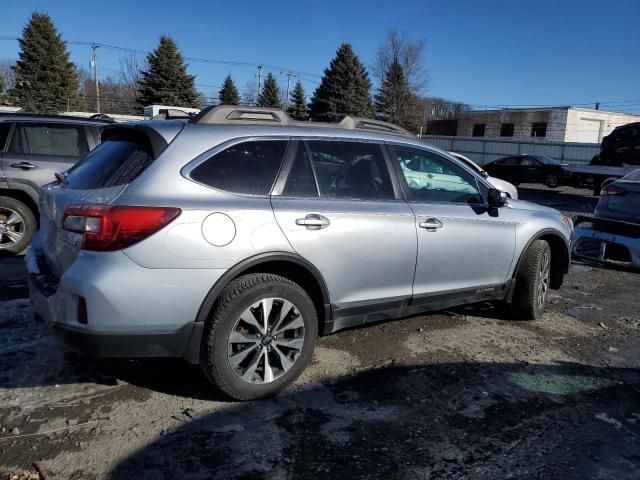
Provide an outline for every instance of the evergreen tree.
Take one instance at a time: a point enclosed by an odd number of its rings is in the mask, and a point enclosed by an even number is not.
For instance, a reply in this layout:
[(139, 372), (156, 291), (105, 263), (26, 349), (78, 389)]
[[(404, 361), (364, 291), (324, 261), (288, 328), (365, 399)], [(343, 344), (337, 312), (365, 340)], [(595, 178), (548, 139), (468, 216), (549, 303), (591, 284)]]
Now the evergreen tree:
[(167, 36), (162, 36), (158, 47), (152, 52), (147, 55), (148, 69), (141, 72), (141, 77), (137, 102), (139, 108), (152, 104), (159, 104), (180, 107), (201, 108), (201, 99), (196, 91), (194, 82), (195, 76), (188, 74), (184, 59), (173, 39)]
[(15, 75), (15, 86), (10, 93), (22, 107), (35, 108), (38, 112), (57, 113), (69, 109), (73, 110), (82, 107), (79, 92), (79, 82), (76, 67), (70, 60), (66, 45), (53, 23), (49, 15), (41, 13), (33, 13), (29, 21), (23, 30), (22, 36), (19, 40), (20, 51), (18, 60), (13, 68)]
[(291, 105), (289, 108), (289, 112), (292, 117), (297, 120), (307, 120), (308, 116), (306, 100), (304, 90), (301, 81), (298, 80), (293, 90), (291, 97)]
[(338, 49), (335, 57), (330, 63), (329, 67), (325, 69), (321, 82), (315, 91), (310, 104), (310, 114), (312, 118), (331, 120), (339, 118), (345, 115), (354, 115), (362, 117), (373, 117), (374, 111), (370, 95), (371, 83), (367, 71), (354, 52), (350, 44), (344, 42)]
[(395, 56), (385, 73), (383, 82), (379, 89), (378, 93), (375, 97), (375, 106), (378, 114), (381, 119), (404, 126), (407, 126), (411, 101), (413, 96), (402, 66)]
[(280, 92), (275, 78), (270, 71), (266, 77), (264, 85), (258, 97), (257, 105), (263, 107), (272, 107), (279, 108), (282, 106), (282, 102)]
[(240, 97), (238, 91), (234, 82), (230, 74), (228, 74), (225, 79), (222, 87), (219, 92), (219, 98), (220, 104), (225, 105), (238, 105), (240, 102)]

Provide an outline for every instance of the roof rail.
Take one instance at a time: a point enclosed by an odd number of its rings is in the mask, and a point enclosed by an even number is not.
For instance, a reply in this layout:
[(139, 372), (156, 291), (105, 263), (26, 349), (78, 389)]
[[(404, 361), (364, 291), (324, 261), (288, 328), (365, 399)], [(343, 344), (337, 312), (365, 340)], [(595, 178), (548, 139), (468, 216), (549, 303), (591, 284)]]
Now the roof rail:
[(192, 122), (198, 124), (251, 124), (306, 127), (324, 127), (354, 130), (371, 130), (384, 133), (407, 136), (416, 136), (407, 130), (397, 125), (388, 122), (351, 116), (346, 116), (338, 123), (299, 121), (292, 119), (284, 110), (276, 108), (244, 106), (221, 105), (208, 107), (192, 118)]
[(348, 129), (352, 129), (375, 130), (380, 132), (412, 136), (416, 136), (404, 128), (389, 122), (379, 120), (357, 117), (348, 115), (344, 117), (342, 121), (341, 120), (337, 127)]

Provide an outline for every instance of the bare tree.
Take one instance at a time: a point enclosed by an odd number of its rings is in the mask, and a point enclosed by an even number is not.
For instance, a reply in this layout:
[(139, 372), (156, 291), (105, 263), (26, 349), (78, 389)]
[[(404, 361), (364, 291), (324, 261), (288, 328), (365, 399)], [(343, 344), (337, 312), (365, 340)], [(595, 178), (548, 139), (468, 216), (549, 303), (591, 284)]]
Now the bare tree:
[(15, 74), (12, 68), (13, 62), (6, 60), (0, 60), (0, 75), (4, 80), (5, 90), (11, 90), (15, 85)]
[(424, 55), (426, 44), (424, 39), (409, 39), (404, 32), (400, 34), (394, 27), (388, 31), (386, 40), (380, 47), (377, 52), (376, 57), (372, 66), (372, 72), (379, 85), (383, 83), (385, 75), (390, 66), (396, 57), (400, 63), (413, 93), (417, 95), (425, 92), (428, 81), (428, 74), (424, 62)]
[(119, 59), (120, 67), (119, 81), (120, 81), (123, 99), (127, 104), (131, 106), (131, 110), (135, 111), (136, 98), (138, 97), (139, 83), (142, 76), (141, 72), (148, 69), (146, 58), (142, 56), (134, 54), (129, 54)]
[(244, 105), (256, 105), (259, 92), (258, 91), (258, 86), (256, 81), (252, 80), (246, 83), (244, 91), (242, 95), (242, 99), (241, 103)]

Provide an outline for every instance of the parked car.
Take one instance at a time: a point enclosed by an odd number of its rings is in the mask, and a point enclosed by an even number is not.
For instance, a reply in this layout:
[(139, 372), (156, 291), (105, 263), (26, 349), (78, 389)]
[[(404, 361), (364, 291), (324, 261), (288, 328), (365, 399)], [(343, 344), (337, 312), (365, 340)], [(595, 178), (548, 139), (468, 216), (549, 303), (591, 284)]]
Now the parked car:
[(460, 153), (449, 151), (448, 153), (450, 154), (470, 168), (474, 170), (481, 175), (498, 190), (506, 192), (510, 198), (517, 199), (518, 197), (517, 188), (512, 184), (504, 180), (490, 176), (485, 170), (470, 159)]
[(640, 268), (640, 170), (636, 170), (630, 174), (605, 186), (602, 190), (600, 198), (595, 208), (593, 217), (579, 217), (573, 238), (574, 252), (576, 257), (584, 259), (624, 266)]
[[(41, 227), (27, 255), (30, 295), (35, 309), (71, 347), (89, 354), (112, 357), (174, 356), (199, 364), (207, 377), (225, 393), (240, 400), (270, 396), (288, 386), (310, 362), (317, 335), (368, 323), (481, 301), (507, 302), (520, 319), (537, 319), (543, 312), (548, 288), (559, 288), (568, 269), (572, 221), (553, 209), (511, 199), (491, 186), (483, 176), (453, 160), (446, 152), (427, 145), (399, 127), (383, 122), (347, 117), (339, 125), (293, 121), (281, 110), (226, 106), (206, 109), (193, 120), (170, 120), (120, 124), (103, 129), (103, 143), (56, 183), (45, 187), (42, 194)], [(436, 183), (414, 181), (402, 165), (420, 159), (418, 169), (439, 164), (441, 171)]]
[(55, 180), (55, 174), (66, 170), (100, 143), (100, 128), (110, 122), (65, 116), (24, 114), (0, 114), (0, 252), (19, 253), (27, 247), (37, 227), (39, 191), (39, 187)]
[(600, 154), (593, 159), (591, 165), (602, 165), (619, 167), (625, 165), (640, 165), (640, 122), (636, 122), (617, 127), (608, 135), (604, 137), (602, 141)]
[(571, 176), (570, 172), (564, 169), (565, 165), (550, 157), (535, 155), (517, 155), (504, 157), (484, 165), (484, 169), (492, 176), (508, 181), (517, 186), (521, 183), (540, 183), (552, 188), (559, 186), (568, 182)]

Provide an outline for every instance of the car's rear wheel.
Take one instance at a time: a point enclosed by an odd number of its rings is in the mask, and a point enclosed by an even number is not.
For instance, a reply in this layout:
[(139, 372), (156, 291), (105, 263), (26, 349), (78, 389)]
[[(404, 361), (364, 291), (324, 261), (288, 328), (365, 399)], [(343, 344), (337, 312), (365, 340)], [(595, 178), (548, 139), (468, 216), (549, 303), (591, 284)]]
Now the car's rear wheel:
[(558, 187), (559, 183), (559, 180), (558, 175), (553, 173), (549, 173), (545, 178), (545, 185), (550, 188), (554, 188)]
[(0, 196), (0, 253), (4, 252), (14, 254), (22, 252), (29, 244), (36, 229), (36, 221), (35, 217), (29, 208), (21, 202), (11, 197)]
[(231, 282), (222, 292), (215, 311), (205, 323), (201, 347), (200, 366), (207, 377), (224, 393), (236, 399), (247, 400), (267, 397), (276, 394), (295, 380), (310, 362), (315, 344), (317, 333), (317, 314), (313, 303), (306, 292), (297, 284), (281, 276), (257, 273), (243, 276)]
[(551, 250), (549, 244), (544, 240), (535, 240), (528, 248), (523, 257), (516, 278), (515, 289), (511, 304), (512, 313), (519, 319), (526, 320), (536, 320), (544, 313), (547, 293), (550, 287), (551, 275)]

